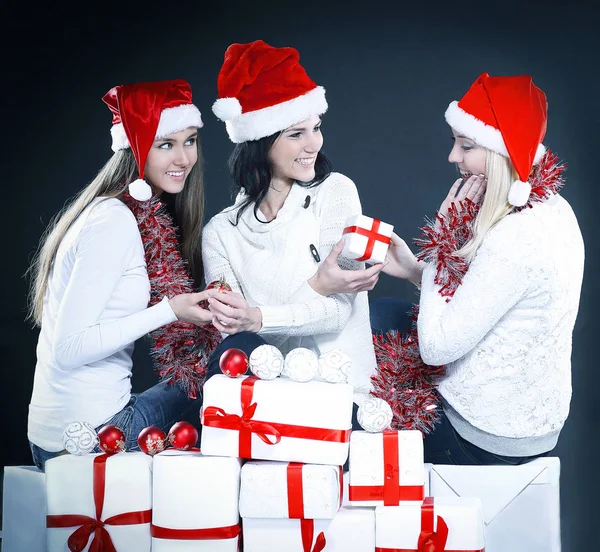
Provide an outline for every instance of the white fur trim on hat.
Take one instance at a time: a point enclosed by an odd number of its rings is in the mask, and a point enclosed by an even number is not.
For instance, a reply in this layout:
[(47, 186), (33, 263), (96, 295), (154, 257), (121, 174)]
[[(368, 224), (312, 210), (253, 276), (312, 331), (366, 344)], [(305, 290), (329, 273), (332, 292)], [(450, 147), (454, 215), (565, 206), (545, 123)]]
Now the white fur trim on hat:
[[(169, 135), (187, 128), (192, 127), (202, 128), (203, 124), (200, 112), (196, 106), (192, 104), (187, 104), (165, 109), (163, 109), (156, 134), (156, 139), (164, 138)], [(122, 122), (112, 126), (111, 130), (112, 142), (111, 149), (115, 152), (120, 150), (129, 148), (130, 146)]]
[(508, 203), (516, 207), (520, 207), (524, 206), (527, 202), (532, 189), (529, 182), (524, 182), (520, 180), (515, 180), (512, 184), (509, 191), (508, 198)]
[(323, 87), (318, 86), (307, 93), (294, 99), (261, 109), (242, 114), (230, 120), (226, 120), (227, 131), (232, 142), (239, 143), (263, 138), (284, 130), (294, 124), (303, 121), (312, 115), (321, 115), (327, 111), (328, 106), (325, 96), (325, 91)]
[[(445, 112), (445, 118), (448, 124), (458, 133), (473, 140), (478, 144), (495, 152), (506, 157), (510, 157), (503, 138), (501, 132), (497, 129), (483, 122), (459, 107), (457, 101), (452, 101)], [(537, 164), (543, 156), (546, 150), (541, 142), (538, 146), (534, 160), (534, 164)]]
[(152, 190), (148, 183), (144, 180), (139, 178), (131, 182), (128, 186), (128, 190), (131, 197), (139, 201), (145, 201), (149, 200), (152, 196)]

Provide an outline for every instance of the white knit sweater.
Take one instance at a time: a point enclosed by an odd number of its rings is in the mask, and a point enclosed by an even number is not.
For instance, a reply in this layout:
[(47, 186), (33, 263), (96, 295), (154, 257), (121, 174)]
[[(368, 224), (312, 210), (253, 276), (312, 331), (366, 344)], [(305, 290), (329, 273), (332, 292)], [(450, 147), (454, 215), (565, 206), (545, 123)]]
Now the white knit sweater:
[(584, 263), (584, 246), (578, 223), (570, 206), (560, 195), (506, 217), (488, 233), (454, 297), (448, 303), (438, 292), (439, 286), (434, 283), (435, 267), (429, 264), (423, 273), (418, 324), (419, 343), (423, 360), (430, 365), (446, 365), (447, 371), (438, 388), (446, 403), (448, 417), (459, 433), (475, 444), (493, 453), (511, 456), (529, 456), (552, 449), (569, 412), (571, 393), (571, 355), (572, 333), (578, 310)]
[(126, 205), (117, 199), (96, 198), (81, 214), (66, 233), (59, 247), (49, 278), (44, 302), (42, 323), (37, 348), (37, 361), (28, 421), (28, 439), (46, 451), (56, 452), (63, 449), (63, 429), (72, 421), (86, 421), (96, 428), (122, 409), (130, 399), (132, 358), (135, 340), (155, 329), (176, 319), (167, 299), (149, 308), (150, 285), (146, 270), (143, 246), (135, 218)]
[[(370, 325), (367, 293), (330, 295), (326, 298), (315, 292), (307, 282), (317, 272), (318, 264), (311, 254), (310, 245), (315, 245), (322, 262), (342, 236), (342, 231), (349, 216), (361, 213), (361, 205), (355, 185), (351, 180), (339, 173), (333, 173), (321, 184), (313, 188), (307, 188), (294, 184), (276, 218), (268, 224), (255, 219), (253, 203), (244, 211), (237, 226), (233, 225), (239, 204), (244, 196), (239, 195), (234, 206), (225, 210), (213, 217), (204, 229), (202, 247), (205, 276), (208, 282), (224, 277), (235, 292), (241, 293), (251, 306), (258, 306), (262, 313), (263, 326), (259, 333), (271, 344), (279, 348), (284, 354), (297, 347), (306, 347), (318, 354), (337, 347), (352, 357), (350, 380), (357, 392), (367, 393), (370, 388), (370, 375), (375, 371), (376, 365)], [(364, 264), (340, 258), (340, 267), (347, 269), (363, 268)]]

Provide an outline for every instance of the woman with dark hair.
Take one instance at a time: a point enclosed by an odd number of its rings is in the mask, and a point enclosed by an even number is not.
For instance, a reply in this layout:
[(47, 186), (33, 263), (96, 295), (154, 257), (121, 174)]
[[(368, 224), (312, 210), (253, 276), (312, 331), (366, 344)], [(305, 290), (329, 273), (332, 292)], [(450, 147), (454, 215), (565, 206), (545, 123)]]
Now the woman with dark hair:
[(352, 357), (352, 367), (348, 380), (355, 387), (355, 401), (358, 405), (371, 388), (370, 377), (376, 367), (366, 291), (374, 288), (383, 264), (364, 269), (363, 263), (338, 257), (343, 248), (342, 235), (348, 217), (362, 213), (356, 185), (346, 176), (331, 171), (330, 163), (322, 153), (321, 115), (327, 110), (325, 91), (310, 79), (300, 64), (298, 52), (292, 48), (274, 48), (260, 41), (247, 44), (234, 44), (228, 48), (218, 81), (219, 97), (212, 109), (225, 122), (230, 138), (236, 145), (230, 159), (230, 169), (238, 195), (233, 206), (214, 216), (204, 230), (202, 246), (204, 267), (207, 281), (223, 278), (233, 288), (231, 293), (210, 292), (209, 308), (214, 315), (213, 325), (224, 334), (253, 333), (226, 339), (220, 347), (237, 347), (249, 350), (264, 342), (277, 346), (284, 354), (295, 348), (305, 347), (318, 354), (337, 348)]
[[(210, 324), (212, 315), (197, 304), (206, 298), (206, 292), (193, 293), (202, 278), (200, 246), (203, 211), (203, 180), (198, 128), (203, 127), (200, 112), (192, 103), (191, 89), (185, 80), (179, 80), (117, 85), (102, 98), (113, 114), (112, 147), (114, 153), (92, 182), (85, 187), (64, 211), (59, 213), (41, 241), (40, 249), (31, 268), (33, 275), (29, 316), (40, 328), (33, 391), (29, 407), (28, 436), (35, 464), (43, 471), (46, 460), (64, 453), (63, 432), (70, 422), (86, 422), (97, 430), (110, 423), (123, 429), (127, 450), (138, 449), (137, 436), (143, 428), (154, 424), (167, 431), (175, 421), (185, 419), (197, 425), (200, 399), (194, 399), (209, 357), (220, 337)], [(132, 356), (135, 340), (149, 333), (160, 346), (155, 354), (162, 382), (140, 394), (131, 394)], [(171, 195), (176, 196), (175, 209), (180, 235), (160, 201)]]

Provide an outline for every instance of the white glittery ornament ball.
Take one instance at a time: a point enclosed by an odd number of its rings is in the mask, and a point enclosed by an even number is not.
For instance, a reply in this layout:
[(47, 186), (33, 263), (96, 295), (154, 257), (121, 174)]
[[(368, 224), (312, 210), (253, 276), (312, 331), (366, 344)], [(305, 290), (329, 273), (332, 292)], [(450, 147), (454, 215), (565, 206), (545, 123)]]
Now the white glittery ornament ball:
[(63, 446), (68, 453), (75, 455), (84, 455), (90, 453), (98, 443), (98, 437), (94, 427), (86, 422), (79, 422), (75, 421), (67, 425), (63, 432)]
[(339, 349), (335, 348), (321, 354), (318, 361), (319, 363), (319, 374), (321, 378), (330, 383), (343, 383), (347, 382), (352, 362), (350, 356)]
[(313, 379), (317, 373), (318, 369), (318, 359), (314, 352), (306, 348), (301, 347), (292, 350), (285, 356), (285, 363), (284, 374), (294, 381), (301, 382), (307, 382)]
[(264, 344), (253, 350), (249, 358), (249, 366), (252, 373), (261, 379), (270, 380), (277, 378), (282, 373), (284, 362), (284, 357), (277, 347), (268, 344)]
[(369, 432), (381, 432), (389, 427), (392, 421), (393, 415), (390, 405), (384, 400), (379, 398), (371, 397), (363, 402), (359, 408), (357, 414), (357, 421), (363, 429)]

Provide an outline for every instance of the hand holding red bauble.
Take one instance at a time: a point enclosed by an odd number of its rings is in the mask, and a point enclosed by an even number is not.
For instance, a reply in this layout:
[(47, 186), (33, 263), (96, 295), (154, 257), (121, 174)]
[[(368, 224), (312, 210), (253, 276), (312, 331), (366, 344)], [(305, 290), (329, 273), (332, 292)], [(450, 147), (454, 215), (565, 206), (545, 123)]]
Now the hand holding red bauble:
[(167, 438), (166, 434), (159, 428), (155, 426), (150, 426), (143, 429), (140, 433), (137, 440), (141, 450), (145, 453), (152, 456), (165, 450), (167, 442), (166, 443)]
[(170, 445), (179, 450), (187, 450), (196, 446), (198, 439), (198, 432), (194, 426), (190, 423), (185, 421), (181, 421), (174, 424), (169, 431), (167, 439)]
[[(229, 284), (225, 281), (223, 277), (218, 280), (212, 281), (206, 286), (205, 290), (215, 290), (222, 293), (227, 292), (233, 291)], [(203, 301), (198, 305), (204, 309), (208, 309), (208, 301)]]
[(121, 452), (125, 452), (126, 448), (125, 444), (126, 440), (123, 431), (115, 425), (106, 425), (98, 431), (98, 439), (101, 450), (108, 454), (113, 454)]
[(230, 377), (236, 377), (245, 374), (248, 368), (248, 357), (244, 351), (234, 348), (230, 348), (221, 355), (219, 362), (219, 366), (224, 374)]

